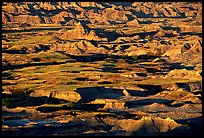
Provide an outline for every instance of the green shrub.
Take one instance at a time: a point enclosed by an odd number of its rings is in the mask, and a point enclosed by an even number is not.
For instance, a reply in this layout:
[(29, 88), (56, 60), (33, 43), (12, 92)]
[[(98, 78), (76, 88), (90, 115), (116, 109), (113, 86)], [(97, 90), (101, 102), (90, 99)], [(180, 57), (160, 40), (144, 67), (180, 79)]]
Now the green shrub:
[(138, 57), (136, 56), (132, 56), (132, 59), (137, 60), (138, 60)]
[(3, 98), (2, 101), (2, 106), (10, 106), (11, 104), (10, 100), (8, 99), (10, 98)]
[(68, 108), (70, 108), (74, 107), (74, 104), (71, 102), (67, 102), (67, 104), (66, 104)]

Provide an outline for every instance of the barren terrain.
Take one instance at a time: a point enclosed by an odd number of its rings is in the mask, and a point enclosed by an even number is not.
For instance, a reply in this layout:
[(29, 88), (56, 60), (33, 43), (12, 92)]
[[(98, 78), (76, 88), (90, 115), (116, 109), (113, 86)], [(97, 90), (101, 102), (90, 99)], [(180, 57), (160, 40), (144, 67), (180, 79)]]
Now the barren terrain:
[(72, 135), (91, 136), (173, 136), (196, 136), (202, 134), (202, 3), (196, 2), (25, 2), (11, 3), (3, 2), (2, 7), (2, 136), (68, 136)]

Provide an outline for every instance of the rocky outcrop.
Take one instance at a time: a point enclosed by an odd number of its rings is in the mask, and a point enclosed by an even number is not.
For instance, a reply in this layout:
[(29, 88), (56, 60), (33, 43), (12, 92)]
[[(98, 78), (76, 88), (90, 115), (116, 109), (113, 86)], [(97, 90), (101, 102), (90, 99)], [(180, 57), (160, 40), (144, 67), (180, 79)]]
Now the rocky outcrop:
[(97, 47), (93, 45), (90, 41), (85, 40), (81, 40), (77, 42), (67, 42), (69, 43), (54, 45), (56, 46), (52, 47), (52, 51), (63, 51), (67, 53), (77, 55), (90, 54), (99, 53), (97, 54), (101, 53), (99, 54), (105, 53), (103, 54), (108, 53), (108, 50), (104, 49), (106, 48), (101, 47)]
[[(161, 17), (159, 18), (166, 17), (184, 17), (195, 18), (196, 20), (194, 24), (198, 24), (198, 27), (181, 27), (183, 31), (201, 31), (200, 26), (201, 28), (201, 19), (196, 17), (202, 15), (202, 4), (200, 3), (187, 4), (179, 3), (165, 3), (165, 2), (161, 4), (156, 2), (154, 3), (142, 2), (144, 3), (138, 2), (132, 3), (126, 2), (128, 3), (112, 3), (108, 2), (104, 3), (94, 2), (30, 2), (12, 3), (8, 3), (4, 2), (1, 10), (7, 14), (15, 14), (15, 16), (29, 15), (36, 16), (40, 18), (48, 17), (49, 19), (51, 16), (53, 22), (48, 23), (60, 23), (63, 19), (65, 17), (64, 13), (68, 14), (70, 17), (80, 19), (78, 18), (95, 19), (101, 23), (108, 24), (108, 21), (116, 21), (114, 22), (123, 21), (130, 21), (130, 26), (132, 26), (131, 19), (136, 23), (138, 22), (132, 19), (139, 17)], [(46, 11), (50, 11), (52, 14), (45, 14)], [(12, 15), (10, 22), (14, 22)], [(33, 21), (32, 24), (39, 24)], [(95, 9), (86, 9), (91, 7)], [(54, 11), (61, 11), (59, 12), (52, 12)], [(19, 16), (14, 18), (20, 18)]]
[(164, 77), (167, 78), (171, 78), (176, 79), (180, 78), (185, 79), (200, 79), (203, 77), (199, 74), (201, 73), (193, 70), (180, 69), (176, 69), (171, 71)]
[(75, 27), (73, 30), (68, 30), (62, 34), (59, 38), (62, 39), (66, 40), (69, 39), (86, 39), (87, 36), (90, 30), (91, 29), (87, 26), (83, 24), (83, 25), (79, 22)]
[(2, 12), (2, 24), (7, 24), (5, 23), (10, 22), (10, 19), (8, 15), (4, 12)]
[[(170, 131), (183, 125), (177, 123), (177, 122), (170, 118), (169, 117), (165, 119), (158, 117), (149, 117), (143, 116), (140, 120), (128, 119), (119, 119), (107, 117), (103, 119), (102, 118), (103, 123), (107, 125), (116, 126), (132, 134), (133, 135), (154, 135), (158, 134), (160, 132), (165, 132)], [(94, 125), (100, 125), (100, 122), (96, 121), (99, 119), (94, 118), (90, 118), (87, 120), (89, 124)]]
[(79, 21), (75, 19), (72, 19), (68, 21), (65, 25), (66, 26), (76, 26), (79, 22)]
[(135, 19), (126, 23), (128, 26), (140, 26), (140, 24), (137, 19)]
[(36, 15), (37, 16), (27, 15), (20, 15), (11, 17), (10, 16), (11, 22), (25, 23), (32, 24), (38, 24), (43, 23), (43, 21), (40, 17)]
[(97, 51), (97, 48), (92, 44), (88, 41), (84, 40), (82, 40), (78, 42), (74, 42), (74, 43), (70, 45), (65, 47), (65, 51), (67, 51), (74, 54), (74, 53), (79, 54), (85, 53), (86, 51), (86, 53), (93, 52)]
[(128, 37), (119, 37), (114, 41), (112, 42), (120, 43), (131, 42), (132, 40), (132, 38)]
[(113, 99), (97, 99), (95, 100), (90, 102), (90, 104), (102, 104), (105, 106), (101, 109), (104, 110), (112, 108), (118, 109), (122, 109), (127, 108), (125, 106), (125, 102), (123, 101), (121, 101)]
[(153, 23), (152, 24), (148, 24), (142, 27), (143, 30), (147, 32), (151, 32), (155, 31), (158, 32), (156, 31), (161, 30), (161, 28), (159, 24)]
[(155, 35), (153, 36), (156, 37), (161, 37), (165, 36), (164, 30), (163, 29), (159, 29)]
[(112, 7), (113, 8), (105, 8), (105, 9), (101, 11), (101, 15), (102, 14), (104, 18), (105, 16), (107, 20), (115, 20), (117, 21), (120, 20), (118, 21), (122, 20), (127, 21), (128, 19), (127, 15), (130, 15), (130, 17), (132, 13), (130, 11), (116, 10), (116, 9)]
[(91, 24), (98, 25), (110, 25), (109, 20), (108, 22), (105, 18), (101, 17), (99, 17), (96, 19), (97, 18), (91, 19), (90, 20)]
[[(163, 2), (162, 4), (156, 2), (151, 4), (147, 2), (142, 3), (140, 2), (135, 2), (131, 5), (135, 8), (132, 10), (134, 10), (139, 13), (139, 18), (140, 16), (147, 17), (182, 17), (186, 16), (190, 17), (194, 16), (193, 12), (199, 12), (196, 9), (190, 10), (190, 5), (188, 6), (184, 6), (184, 3), (167, 3)], [(201, 5), (199, 4), (195, 4), (196, 6), (201, 7)], [(144, 14), (141, 14), (142, 13)]]
[(61, 39), (65, 40), (80, 39), (92, 40), (99, 41), (107, 41), (107, 38), (101, 38), (97, 36), (94, 30), (92, 30), (86, 25), (79, 22), (75, 27), (73, 30), (68, 30), (65, 32), (60, 36), (58, 37)]
[(85, 7), (95, 7), (95, 5), (96, 7), (95, 2), (78, 2), (78, 5), (84, 8)]
[(180, 53), (181, 55), (181, 48), (173, 48), (168, 50), (161, 56), (167, 56), (173, 59), (179, 55)]
[(66, 23), (67, 19), (66, 21), (66, 18), (75, 18), (75, 17), (71, 12), (67, 11), (64, 11), (60, 12), (61, 13), (55, 15), (51, 17), (50, 16), (50, 21), (51, 19), (52, 23), (57, 24), (62, 24)]
[(41, 97), (45, 96), (47, 97), (61, 99), (73, 102), (77, 102), (81, 99), (80, 95), (76, 92), (72, 91), (68, 92), (60, 92), (56, 91), (52, 92), (40, 90), (37, 90), (30, 94), (31, 97)]
[(190, 47), (190, 48), (186, 53), (196, 54), (202, 52), (202, 39), (201, 38), (196, 36), (197, 37), (193, 37), (189, 40), (194, 40), (190, 42), (192, 42), (191, 46), (192, 45), (192, 47)]

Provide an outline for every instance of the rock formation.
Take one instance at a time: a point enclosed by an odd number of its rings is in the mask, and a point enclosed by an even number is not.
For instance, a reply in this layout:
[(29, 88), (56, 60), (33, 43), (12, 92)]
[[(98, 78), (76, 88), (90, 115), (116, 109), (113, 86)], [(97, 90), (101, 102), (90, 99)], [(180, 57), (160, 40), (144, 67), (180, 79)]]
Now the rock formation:
[(136, 27), (140, 26), (140, 24), (137, 19), (135, 19), (126, 23), (128, 24), (126, 25), (131, 26), (138, 26)]
[(176, 78), (191, 79), (200, 79), (203, 77), (199, 74), (201, 73), (193, 70), (180, 69), (176, 69), (171, 71), (164, 77), (168, 78), (172, 78), (176, 79)]
[(65, 40), (80, 39), (92, 40), (99, 41), (104, 41), (108, 39), (104, 38), (99, 38), (96, 34), (94, 30), (92, 30), (86, 25), (79, 22), (75, 27), (73, 30), (68, 30), (62, 34), (59, 38)]
[(75, 19), (72, 19), (68, 21), (65, 25), (66, 26), (76, 26), (77, 25), (79, 21)]
[[(157, 2), (151, 4), (147, 2), (142, 3), (138, 2), (132, 3), (132, 7), (130, 7), (131, 3), (124, 4), (120, 6), (115, 3), (111, 3), (107, 2), (106, 4), (102, 4), (98, 2), (59, 2), (55, 3), (49, 2), (35, 2), (37, 3), (22, 2), (21, 4), (13, 3), (5, 3), (2, 7), (2, 11), (6, 13), (6, 14), (15, 13), (14, 17), (10, 16), (10, 20), (6, 22), (16, 22), (11, 18), (16, 18), (21, 24), (22, 22), (17, 18), (22, 18), (22, 15), (30, 16), (31, 13), (33, 17), (34, 16), (38, 16), (38, 18), (44, 18), (49, 17), (43, 13), (47, 10), (47, 11), (62, 10), (62, 12), (57, 12), (52, 14), (51, 17), (54, 23), (59, 23), (65, 17), (64, 14), (65, 12), (69, 17), (76, 18), (90, 18), (88, 19), (94, 18), (99, 19), (99, 21), (103, 18), (107, 21), (128, 21), (132, 20), (136, 23), (133, 19), (138, 16), (139, 17), (143, 17), (141, 16), (148, 17), (185, 17), (185, 16), (194, 18), (196, 15), (196, 13), (200, 14), (202, 13), (201, 9), (201, 4), (197, 3), (193, 4), (198, 7), (193, 9), (186, 7), (181, 3), (176, 4), (172, 3), (165, 3), (161, 4)], [(41, 22), (35, 21), (29, 21), (33, 24), (38, 24), (43, 22), (43, 20), (39, 21)], [(83, 8), (89, 8), (92, 7), (98, 9), (94, 11), (92, 10), (86, 10)], [(189, 27), (184, 29), (197, 29), (195, 28)], [(81, 11), (81, 14), (76, 13)], [(199, 22), (198, 18), (195, 19)], [(74, 8), (75, 12), (72, 11)], [(33, 18), (32, 16), (28, 18)], [(53, 22), (48, 22), (51, 23)]]

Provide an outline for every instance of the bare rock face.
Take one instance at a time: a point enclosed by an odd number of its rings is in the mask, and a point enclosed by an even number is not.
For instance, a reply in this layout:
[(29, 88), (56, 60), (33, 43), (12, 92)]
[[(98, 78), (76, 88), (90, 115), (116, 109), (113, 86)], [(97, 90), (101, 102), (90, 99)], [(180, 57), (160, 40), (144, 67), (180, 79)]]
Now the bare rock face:
[(53, 97), (51, 98), (56, 98), (65, 100), (73, 102), (78, 102), (81, 98), (81, 97), (78, 93), (73, 91), (74, 92), (71, 91), (69, 92), (55, 92)]
[(104, 41), (108, 39), (106, 38), (101, 38), (96, 35), (95, 31), (90, 29), (87, 25), (83, 24), (82, 24), (79, 22), (75, 27), (73, 30), (69, 30), (63, 33), (59, 38), (65, 40), (80, 39), (93, 40), (100, 41)]
[[(196, 66), (198, 63), (202, 63), (202, 39), (200, 37), (196, 36), (193, 36), (186, 38), (187, 43), (183, 43), (180, 47), (178, 43), (178, 48), (173, 48), (166, 51), (165, 55), (169, 56), (174, 62), (181, 62), (187, 65), (192, 65)], [(174, 52), (172, 51), (177, 50)]]
[(14, 16), (11, 18), (10, 18), (12, 22), (26, 23), (33, 24), (38, 24), (43, 23), (42, 19), (38, 16), (26, 15), (17, 15), (19, 16)]
[(151, 23), (153, 24), (148, 24), (142, 27), (143, 30), (149, 32), (161, 30), (161, 26), (160, 28), (159, 24)]
[(10, 21), (10, 19), (8, 15), (4, 12), (2, 12), (2, 24), (5, 24)]
[(79, 22), (73, 30), (69, 30), (62, 34), (59, 38), (62, 39), (66, 40), (67, 39), (85, 39), (87, 36), (89, 32), (90, 28), (85, 25), (83, 25)]
[(176, 69), (171, 71), (164, 77), (167, 78), (172, 78), (176, 79), (176, 78), (191, 79), (202, 79), (202, 77), (199, 72), (192, 70), (180, 69)]
[(120, 101), (116, 100), (106, 99), (106, 102), (104, 107), (102, 108), (105, 109), (114, 108), (121, 109), (125, 108), (125, 102)]
[(123, 91), (124, 95), (128, 97), (129, 96), (131, 96), (127, 90), (125, 88)]
[(189, 94), (190, 92), (187, 91), (181, 88), (177, 89), (179, 90), (168, 91), (164, 91), (160, 93), (157, 94), (158, 97), (160, 97), (160, 96), (164, 98), (176, 100), (180, 99)]
[(158, 32), (153, 36), (156, 37), (160, 37), (165, 36), (164, 30), (162, 29), (158, 30)]
[(78, 5), (84, 8), (85, 7), (95, 7), (95, 2), (78, 2)]
[(136, 48), (137, 52), (131, 51), (133, 52), (128, 52), (128, 56), (137, 56), (144, 55), (148, 55), (148, 51), (144, 48), (140, 48), (142, 49), (137, 49)]
[(50, 92), (42, 90), (36, 90), (29, 95), (32, 97), (43, 97), (44, 96), (49, 97)]
[(16, 13), (17, 11), (18, 10), (14, 7), (17, 6), (13, 3), (5, 3), (7, 4), (2, 7), (2, 11), (4, 11), (8, 13)]
[(191, 93), (181, 98), (181, 101), (190, 102), (197, 104), (201, 103), (200, 104), (203, 102), (202, 101), (202, 100), (195, 95)]
[(95, 100), (90, 102), (90, 104), (102, 104), (105, 106), (101, 109), (104, 110), (112, 108), (123, 109), (125, 108), (125, 102), (113, 99), (97, 99)]
[(76, 53), (80, 54), (86, 52), (88, 53), (91, 52), (97, 51), (97, 48), (89, 42), (85, 40), (81, 40), (80, 42), (76, 42), (70, 45), (71, 46), (67, 48), (66, 51), (68, 51), (72, 53)]
[(77, 25), (79, 21), (75, 19), (72, 19), (70, 20), (64, 25), (69, 26), (76, 26)]
[(53, 95), (51, 96), (52, 98), (56, 98), (66, 100), (73, 102), (78, 102), (81, 98), (79, 94), (75, 92), (72, 91), (68, 92), (56, 92), (58, 91), (52, 92), (40, 90), (37, 90), (30, 94), (31, 97), (44, 97), (42, 96), (50, 97), (51, 94)]
[(52, 50), (57, 51), (65, 51), (67, 53), (76, 55), (91, 54), (98, 53), (102, 54), (102, 53), (104, 54), (108, 52), (109, 51), (102, 47), (97, 47), (93, 45), (90, 41), (85, 40), (81, 40), (77, 42), (69, 42), (65, 44), (60, 44), (53, 47)]
[(71, 18), (75, 18), (75, 17), (71, 12), (67, 11), (64, 11), (60, 12), (61, 13), (55, 15), (51, 17), (50, 16), (50, 21), (51, 19), (52, 23), (57, 24), (61, 24), (66, 22), (66, 19), (64, 18), (70, 17)]
[(90, 19), (91, 24), (100, 25), (110, 25), (109, 20), (108, 22), (105, 18), (101, 17), (96, 17), (98, 18)]
[[(108, 21), (129, 21), (135, 18), (140, 17), (184, 17), (194, 18), (196, 19), (192, 22), (194, 25), (198, 23), (198, 27), (189, 27), (183, 26), (183, 23), (179, 25), (184, 32), (191, 31), (189, 32), (195, 31), (199, 31), (201, 34), (201, 30), (202, 24), (201, 19), (196, 17), (201, 17), (202, 13), (202, 3), (196, 3), (188, 4), (187, 6), (183, 3), (167, 3), (163, 2), (162, 4), (157, 2), (151, 3), (146, 2), (122, 3), (113, 3), (107, 2), (103, 4), (96, 2), (55, 2), (57, 3), (49, 2), (33, 2), (11, 3), (6, 3), (5, 1), (2, 7), (2, 11), (8, 14), (15, 14), (15, 16), (18, 16), (34, 14), (33, 16), (37, 16), (40, 18), (52, 18), (53, 22), (48, 23), (56, 23), (60, 21), (65, 17), (63, 13), (69, 13), (69, 17), (76, 17), (77, 19), (82, 18), (91, 19), (93, 18), (99, 21), (99, 22), (103, 20), (103, 24), (108, 23)], [(45, 15), (44, 12), (47, 11), (55, 11), (58, 10), (62, 10), (62, 14), (57, 12), (50, 15)], [(74, 9), (76, 12), (69, 11), (69, 9)], [(38, 24), (40, 22), (31, 22), (34, 24)], [(97, 9), (87, 9), (85, 9), (90, 7)], [(14, 22), (11, 16), (11, 21), (8, 22)], [(194, 6), (196, 8), (190, 8)], [(81, 14), (76, 13), (80, 12)]]
[(172, 130), (176, 128), (181, 126), (180, 124), (176, 123), (173, 119), (169, 118), (163, 119), (159, 117), (147, 117), (143, 116), (140, 120), (127, 119), (123, 119), (119, 120), (111, 118), (104, 118), (103, 121), (107, 124), (111, 125), (118, 126), (130, 133), (138, 135), (155, 135), (159, 132), (166, 132), (170, 130)]
[(157, 132), (164, 132), (175, 129), (176, 128), (181, 126), (181, 125), (177, 123), (172, 119), (168, 117), (169, 118), (163, 119), (159, 117), (154, 118), (150, 117), (143, 117), (141, 120), (142, 128), (138, 129), (141, 131), (143, 131), (143, 128), (147, 133), (151, 134)]
[(178, 55), (181, 54), (181, 48), (172, 48), (174, 49), (170, 49), (165, 52), (162, 56), (167, 56), (173, 59)]
[[(194, 12), (197, 12), (196, 9), (191, 10), (183, 5), (185, 3), (165, 3), (165, 2), (162, 4), (156, 2), (154, 3), (143, 2), (145, 3), (137, 2), (135, 2), (131, 5), (136, 8), (132, 9), (135, 10), (137, 12), (144, 13), (143, 17), (144, 16), (151, 17), (184, 17), (182, 16), (192, 17), (194, 16)], [(194, 4), (197, 5), (198, 7), (202, 6), (199, 4)]]
[(194, 37), (193, 41), (192, 46), (187, 52), (188, 53), (196, 54), (197, 53), (202, 52), (202, 38), (198, 37)]
[(105, 38), (101, 38), (97, 36), (94, 30), (91, 30), (87, 37), (85, 38), (88, 40), (102, 41), (107, 41), (107, 39)]
[(135, 19), (126, 23), (128, 24), (126, 25), (131, 26), (140, 26), (140, 24), (137, 19)]
[(118, 43), (123, 42), (121, 43), (127, 42), (131, 42), (132, 40), (132, 38), (128, 37), (118, 37), (114, 42)]
[(63, 18), (62, 16), (58, 14), (51, 17), (51, 19), (52, 23), (56, 24), (60, 24), (61, 22), (65, 22), (64, 16)]
[(40, 2), (39, 7), (46, 10), (55, 10), (57, 8), (49, 2)]

